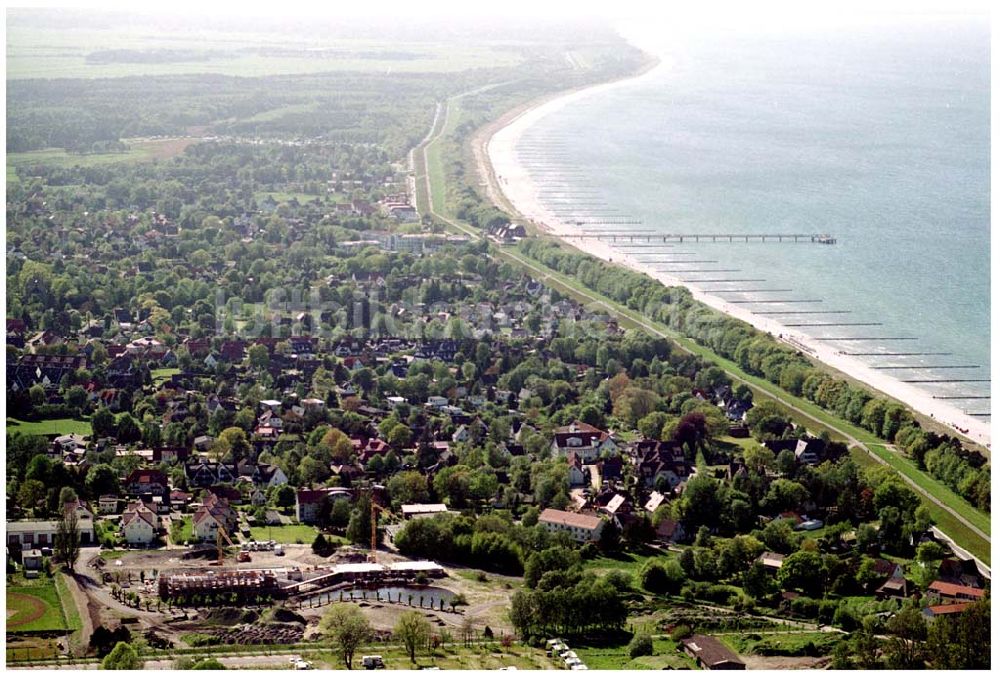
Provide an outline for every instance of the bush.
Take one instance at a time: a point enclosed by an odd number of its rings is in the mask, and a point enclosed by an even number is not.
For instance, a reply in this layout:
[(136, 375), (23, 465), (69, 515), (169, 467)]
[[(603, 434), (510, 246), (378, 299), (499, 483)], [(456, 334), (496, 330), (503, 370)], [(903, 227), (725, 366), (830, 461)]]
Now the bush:
[(677, 642), (692, 635), (692, 628), (688, 625), (682, 624), (675, 627), (674, 630), (670, 633), (670, 637), (673, 641)]
[(703, 598), (721, 604), (731, 604), (731, 599), (734, 595), (738, 595), (738, 591), (735, 591), (732, 586), (717, 584), (719, 585), (710, 585), (705, 588), (701, 594)]
[(186, 643), (193, 647), (200, 647), (217, 645), (221, 643), (220, 638), (214, 635), (211, 635), (200, 633), (183, 634), (182, 638)]
[(652, 637), (647, 634), (635, 634), (627, 647), (629, 658), (635, 658), (641, 656), (649, 656), (653, 654), (653, 644)]
[(837, 602), (830, 600), (823, 600), (819, 602), (817, 613), (817, 618), (820, 623), (826, 624), (830, 624), (838, 608)]
[(846, 631), (851, 632), (859, 627), (859, 623), (857, 615), (854, 609), (847, 604), (842, 603), (837, 607), (832, 619), (833, 624), (841, 628)]
[(807, 618), (816, 618), (819, 611), (819, 601), (808, 597), (799, 597), (791, 601), (791, 609), (794, 614)]
[(660, 563), (654, 560), (649, 560), (644, 565), (640, 571), (639, 578), (641, 587), (646, 591), (658, 594), (666, 593), (667, 585), (667, 578), (665, 569)]
[(605, 576), (605, 580), (620, 592), (627, 592), (633, 589), (633, 577), (627, 572), (619, 570), (612, 570)]
[(195, 670), (225, 670), (226, 668), (221, 662), (214, 658), (207, 658), (194, 663), (190, 669)]

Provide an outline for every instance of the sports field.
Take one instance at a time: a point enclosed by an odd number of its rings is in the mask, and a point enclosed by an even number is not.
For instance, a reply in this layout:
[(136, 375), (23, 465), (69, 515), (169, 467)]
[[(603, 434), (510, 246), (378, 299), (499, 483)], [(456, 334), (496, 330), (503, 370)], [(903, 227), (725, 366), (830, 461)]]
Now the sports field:
[(58, 593), (52, 579), (42, 579), (38, 585), (8, 587), (6, 596), (7, 612), (7, 631), (14, 632), (53, 630), (69, 630), (68, 626), (61, 607)]

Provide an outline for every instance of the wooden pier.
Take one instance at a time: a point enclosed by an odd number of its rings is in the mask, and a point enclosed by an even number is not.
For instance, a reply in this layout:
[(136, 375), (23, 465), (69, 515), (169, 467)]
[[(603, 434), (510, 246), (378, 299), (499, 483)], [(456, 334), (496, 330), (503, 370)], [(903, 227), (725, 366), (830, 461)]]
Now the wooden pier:
[[(678, 234), (671, 233), (665, 234), (617, 232), (619, 233), (588, 233), (571, 236), (575, 238), (599, 239), (615, 241), (676, 242), (764, 242), (807, 242), (823, 244), (836, 244), (836, 238), (829, 235), (813, 234)], [(566, 222), (567, 225), (601, 225), (592, 221), (575, 220)], [(641, 223), (641, 221), (620, 221), (608, 223), (624, 224), (633, 223)]]

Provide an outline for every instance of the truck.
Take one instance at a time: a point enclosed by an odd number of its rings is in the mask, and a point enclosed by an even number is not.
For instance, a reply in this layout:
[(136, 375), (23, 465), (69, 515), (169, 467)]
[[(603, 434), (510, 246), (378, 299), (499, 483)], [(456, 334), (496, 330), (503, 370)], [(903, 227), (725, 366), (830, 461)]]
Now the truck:
[(381, 655), (367, 655), (362, 657), (362, 665), (366, 670), (384, 669), (385, 667), (384, 662)]

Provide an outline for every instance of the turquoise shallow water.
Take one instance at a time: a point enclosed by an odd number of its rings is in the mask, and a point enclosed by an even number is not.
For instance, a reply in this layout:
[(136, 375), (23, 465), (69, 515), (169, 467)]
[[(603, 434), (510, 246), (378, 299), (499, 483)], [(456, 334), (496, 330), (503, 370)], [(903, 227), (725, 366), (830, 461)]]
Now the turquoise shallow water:
[[(642, 78), (584, 98), (541, 119), (520, 140), (516, 149), (542, 191), (542, 202), (568, 218), (642, 220), (642, 225), (594, 225), (589, 228), (678, 233), (828, 233), (839, 239), (837, 245), (744, 243), (629, 246), (628, 251), (671, 271), (686, 269), (685, 280), (755, 279), (754, 283), (702, 283), (704, 289), (784, 289), (788, 292), (718, 293), (728, 300), (755, 301), (746, 307), (792, 324), (844, 323), (795, 329), (820, 338), (869, 337), (873, 340), (832, 342), (844, 352), (934, 352), (948, 355), (859, 357), (872, 366), (924, 367), (886, 371), (900, 379), (966, 379), (964, 383), (927, 383), (919, 386), (940, 397), (989, 396), (989, 353), (989, 25), (971, 19), (934, 23), (820, 36), (732, 38), (663, 46), (672, 64)], [(988, 399), (952, 400), (953, 405), (970, 413), (988, 413)], [(797, 303), (759, 303), (785, 299)]]

